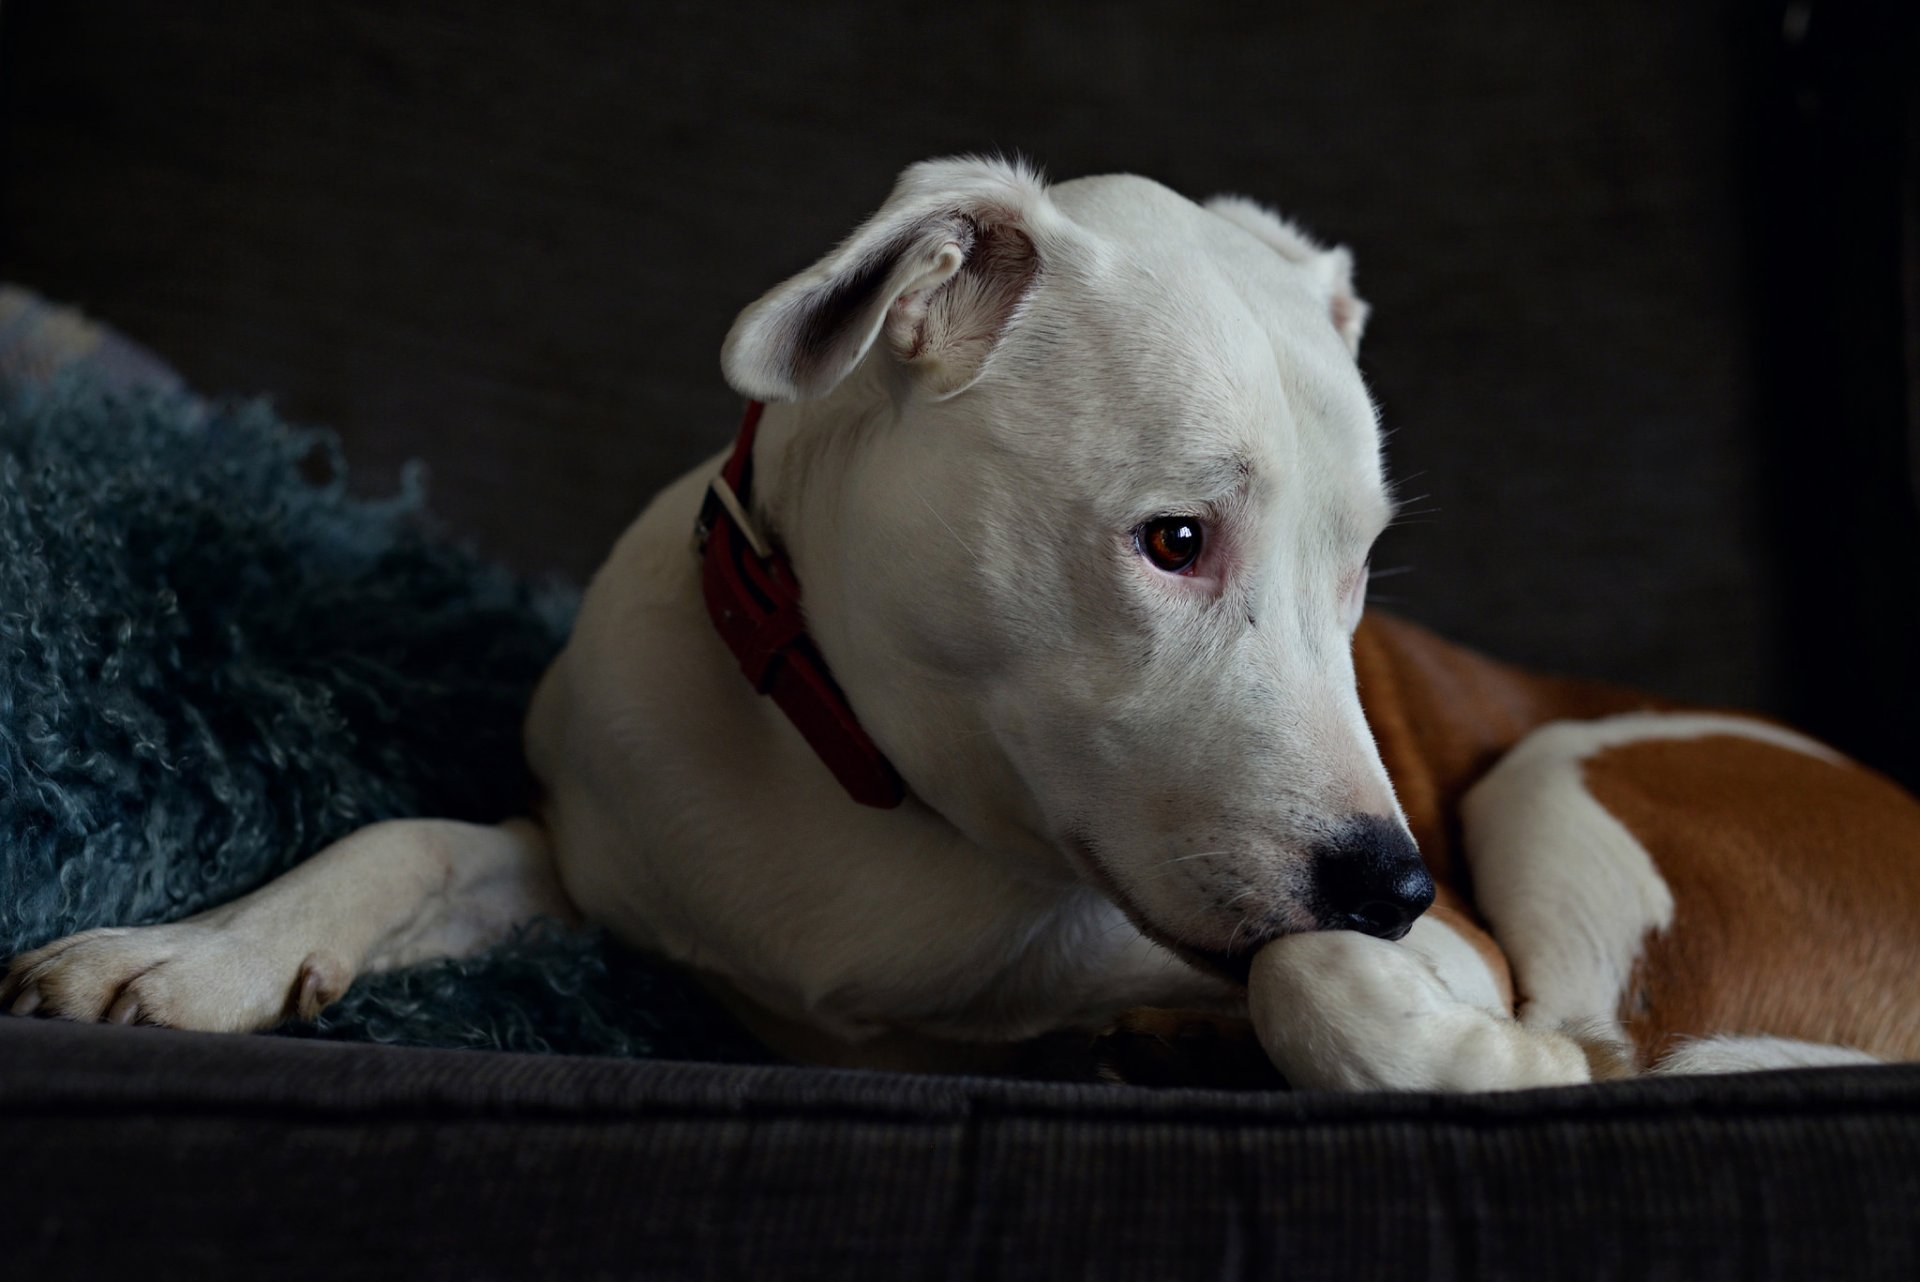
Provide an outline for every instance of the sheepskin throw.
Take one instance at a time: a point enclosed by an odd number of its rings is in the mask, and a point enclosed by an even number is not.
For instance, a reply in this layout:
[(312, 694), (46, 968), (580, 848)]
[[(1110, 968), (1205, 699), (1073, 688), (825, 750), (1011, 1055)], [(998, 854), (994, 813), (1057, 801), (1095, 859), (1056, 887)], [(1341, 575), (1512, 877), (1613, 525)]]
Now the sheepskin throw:
[[(366, 822), (410, 814), (493, 821), (528, 804), (518, 727), (533, 684), (564, 638), (572, 596), (520, 582), (437, 534), (424, 516), (417, 477), (396, 497), (373, 502), (350, 495), (339, 445), (329, 434), (290, 427), (264, 405), (206, 403), (151, 377), (130, 381), (80, 359), (49, 383), (36, 375), (0, 388), (0, 960), (81, 928), (171, 921), (240, 895)], [(299, 1035), (417, 1044), (692, 1058), (748, 1058), (756, 1052), (698, 989), (665, 965), (618, 952), (596, 937), (537, 927), (480, 957), (364, 979), (317, 1023), (282, 1030)]]

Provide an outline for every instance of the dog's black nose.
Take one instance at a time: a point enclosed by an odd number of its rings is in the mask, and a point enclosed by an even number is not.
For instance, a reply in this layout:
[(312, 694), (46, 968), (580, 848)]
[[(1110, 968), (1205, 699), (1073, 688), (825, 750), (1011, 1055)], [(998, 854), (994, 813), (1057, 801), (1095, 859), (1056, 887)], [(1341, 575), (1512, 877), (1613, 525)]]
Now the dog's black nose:
[(1315, 850), (1316, 908), (1325, 928), (1350, 929), (1388, 940), (1399, 940), (1433, 901), (1436, 888), (1411, 837), (1399, 820), (1378, 816), (1356, 816), (1329, 842)]

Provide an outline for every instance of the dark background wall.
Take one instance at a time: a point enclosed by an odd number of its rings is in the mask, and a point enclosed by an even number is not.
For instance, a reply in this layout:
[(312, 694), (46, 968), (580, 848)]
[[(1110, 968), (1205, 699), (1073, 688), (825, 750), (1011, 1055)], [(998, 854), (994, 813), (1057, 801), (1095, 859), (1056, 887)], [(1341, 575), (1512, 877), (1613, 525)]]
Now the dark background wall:
[(1392, 429), (1391, 460), (1422, 516), (1391, 536), (1376, 597), (1451, 634), (1529, 664), (1634, 682), (1688, 699), (1762, 706), (1791, 716), (1913, 779), (1920, 684), (1908, 669), (1920, 610), (1911, 383), (1917, 264), (1912, 23), (1905, 5), (1480, 1), (1442, 6), (1335, 0), (1298, 4), (799, 4), (233, 3), (6, 0), (0, 18), (0, 272), (144, 338), (203, 389), (271, 393), (289, 415), (338, 427), (365, 486), (388, 487), (403, 459), (426, 459), (448, 523), (519, 566), (583, 577), (650, 492), (729, 436), (737, 406), (717, 375), (717, 347), (735, 310), (845, 233), (909, 161), (954, 150), (1019, 149), (1061, 176), (1134, 169), (1193, 194), (1246, 191), (1353, 245), (1375, 317), (1362, 362)]

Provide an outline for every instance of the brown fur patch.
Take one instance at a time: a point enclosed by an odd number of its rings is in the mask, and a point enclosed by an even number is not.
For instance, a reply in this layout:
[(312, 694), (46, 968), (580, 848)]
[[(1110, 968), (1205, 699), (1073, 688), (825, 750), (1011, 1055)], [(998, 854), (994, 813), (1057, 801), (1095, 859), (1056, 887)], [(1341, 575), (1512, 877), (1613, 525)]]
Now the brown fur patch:
[(1589, 792), (1642, 842), (1670, 889), (1676, 905), (1672, 928), (1652, 936), (1620, 1006), (1622, 1020), (1644, 1059), (1656, 1059), (1683, 1035), (1766, 1034), (1855, 1047), (1890, 1058), (1920, 1058), (1920, 803), (1880, 775), (1736, 735), (1636, 743), (1607, 750), (1587, 761), (1585, 777)]
[(1460, 799), (1519, 739), (1548, 721), (1593, 718), (1621, 712), (1665, 708), (1653, 697), (1601, 684), (1535, 676), (1446, 641), (1413, 624), (1370, 609), (1356, 634), (1354, 654), (1360, 697), (1410, 827), (1435, 880), (1470, 903), (1472, 894), (1463, 861), (1458, 859)]

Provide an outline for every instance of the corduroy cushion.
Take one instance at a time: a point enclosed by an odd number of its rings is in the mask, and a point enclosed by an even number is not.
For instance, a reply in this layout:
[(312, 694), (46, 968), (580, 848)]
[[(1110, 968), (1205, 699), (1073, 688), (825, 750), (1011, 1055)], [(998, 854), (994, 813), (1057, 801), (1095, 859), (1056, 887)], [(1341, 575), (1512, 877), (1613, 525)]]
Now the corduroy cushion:
[(1590, 1278), (1736, 1279), (1920, 1277), (1920, 1067), (1806, 1071), (1738, 1077), (1648, 1080), (1591, 1088), (1455, 1097), (1202, 1092), (303, 1043), (0, 1019), (0, 1197), (11, 1276), (186, 1278), (489, 1277), (802, 1278)]

